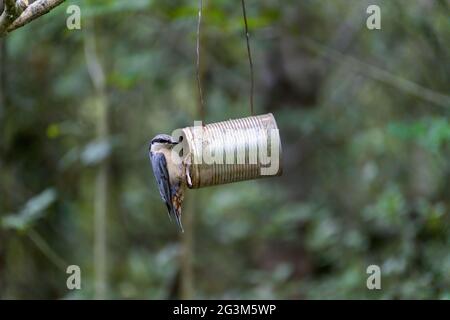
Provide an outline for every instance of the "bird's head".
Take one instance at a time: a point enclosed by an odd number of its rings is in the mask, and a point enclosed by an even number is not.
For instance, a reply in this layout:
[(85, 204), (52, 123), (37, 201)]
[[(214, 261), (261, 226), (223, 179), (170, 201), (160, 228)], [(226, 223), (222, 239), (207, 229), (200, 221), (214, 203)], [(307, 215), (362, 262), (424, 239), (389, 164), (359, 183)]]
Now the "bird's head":
[(162, 148), (170, 148), (179, 143), (180, 142), (173, 139), (170, 135), (164, 134), (157, 134), (150, 142), (149, 147), (149, 151), (154, 152), (158, 151)]

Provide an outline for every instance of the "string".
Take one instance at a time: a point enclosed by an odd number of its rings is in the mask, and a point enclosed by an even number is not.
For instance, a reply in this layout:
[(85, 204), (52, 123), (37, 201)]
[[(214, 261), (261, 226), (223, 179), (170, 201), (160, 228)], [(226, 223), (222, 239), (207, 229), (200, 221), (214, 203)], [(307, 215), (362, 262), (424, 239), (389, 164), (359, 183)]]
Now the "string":
[(254, 84), (253, 65), (249, 39), (249, 35), (247, 19), (246, 11), (245, 2), (244, 0), (241, 0), (242, 6), (243, 15), (245, 27), (245, 31), (247, 50), (248, 57), (250, 68), (251, 85), (250, 92), (250, 112), (253, 117), (254, 114), (254, 105), (253, 101), (254, 89)]
[(202, 125), (204, 125), (205, 118), (204, 109), (204, 103), (202, 87), (201, 81), (200, 62), (200, 37), (201, 25), (203, 6), (203, 1), (199, 0), (199, 4), (198, 19), (197, 28), (196, 51), (196, 67), (197, 85), (198, 89), (199, 101), (200, 114), (202, 122)]
[[(201, 28), (203, 5), (203, 0), (199, 0), (198, 20), (197, 27), (196, 52), (196, 71), (197, 83), (199, 99), (199, 106), (202, 123), (204, 126), (205, 118), (205, 113), (204, 100), (201, 80), (200, 61), (200, 48)], [(248, 58), (250, 70), (251, 85), (250, 90), (250, 114), (254, 116), (254, 77), (253, 64), (250, 45), (248, 24), (246, 11), (245, 0), (241, 0), (244, 21), (247, 51)]]

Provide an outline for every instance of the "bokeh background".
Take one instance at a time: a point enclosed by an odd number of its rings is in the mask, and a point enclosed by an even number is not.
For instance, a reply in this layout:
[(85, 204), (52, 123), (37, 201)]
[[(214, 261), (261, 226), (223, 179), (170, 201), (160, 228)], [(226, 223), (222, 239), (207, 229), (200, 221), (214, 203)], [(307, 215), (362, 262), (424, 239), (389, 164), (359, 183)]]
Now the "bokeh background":
[[(246, 0), (255, 72), (255, 105), (257, 113), (274, 113), (283, 138), (284, 172), (283, 177), (237, 183), (187, 192), (183, 218), (186, 231), (182, 236), (168, 219), (155, 184), (147, 154), (148, 141), (156, 134), (191, 125), (200, 118), (195, 73), (195, 50), (198, 1), (104, 0), (100, 1), (68, 1), (41, 18), (1, 39), (0, 89), (0, 298), (139, 298), (150, 299), (185, 298), (365, 299), (450, 298), (450, 37), (449, 2), (445, 0), (334, 1), (290, 0)], [(201, 73), (206, 101), (206, 121), (211, 122), (249, 115), (249, 73), (240, 1), (208, 0), (204, 2)], [(81, 30), (66, 29), (66, 8), (72, 3), (81, 6)], [(380, 5), (382, 29), (371, 31), (366, 28), (367, 8), (371, 3)], [(373, 263), (381, 267), (382, 290), (368, 290), (366, 268)], [(82, 290), (67, 290), (67, 265), (80, 265)]]

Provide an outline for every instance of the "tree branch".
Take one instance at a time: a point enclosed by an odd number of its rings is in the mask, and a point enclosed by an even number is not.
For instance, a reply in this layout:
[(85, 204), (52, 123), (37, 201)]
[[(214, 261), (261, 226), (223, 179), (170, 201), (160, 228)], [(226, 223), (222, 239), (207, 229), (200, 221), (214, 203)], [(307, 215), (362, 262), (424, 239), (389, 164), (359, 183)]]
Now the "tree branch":
[[(4, 3), (4, 10), (1, 15), (0, 18), (0, 34), (6, 33), (5, 32), (10, 24), (19, 16), (21, 12), (19, 9), (21, 6), (16, 7), (16, 1), (14, 0), (5, 0)], [(20, 1), (21, 4), (24, 1)]]
[(28, 4), (29, 0), (5, 0), (5, 9), (3, 13), (0, 17), (0, 36), (4, 36), (9, 32), (13, 31), (29, 23), (39, 17), (47, 13), (57, 6), (64, 2), (66, 0), (38, 0), (29, 5)]

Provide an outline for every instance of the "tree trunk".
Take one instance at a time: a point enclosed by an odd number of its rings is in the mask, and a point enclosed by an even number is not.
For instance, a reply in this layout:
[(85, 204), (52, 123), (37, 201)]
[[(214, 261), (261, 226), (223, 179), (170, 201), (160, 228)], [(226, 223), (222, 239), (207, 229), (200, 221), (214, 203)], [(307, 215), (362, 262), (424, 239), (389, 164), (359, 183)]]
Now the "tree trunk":
[[(94, 256), (95, 278), (95, 299), (105, 299), (107, 294), (107, 236), (106, 232), (107, 226), (107, 218), (109, 191), (109, 164), (106, 157), (100, 163), (96, 177), (95, 186), (94, 234)], [(85, 54), (86, 62), (89, 74), (94, 85), (94, 106), (97, 113), (96, 123), (97, 125), (97, 141), (107, 142), (109, 137), (108, 112), (108, 105), (105, 87), (105, 76), (96, 51), (96, 41), (93, 24), (85, 28)]]
[(183, 221), (185, 231), (182, 236), (182, 240), (181, 259), (181, 278), (180, 295), (181, 299), (194, 299), (194, 287), (193, 264), (193, 251), (194, 223), (195, 201), (195, 197), (194, 192), (190, 192), (189, 197), (186, 197), (185, 206), (184, 213), (183, 211), (184, 223)]

